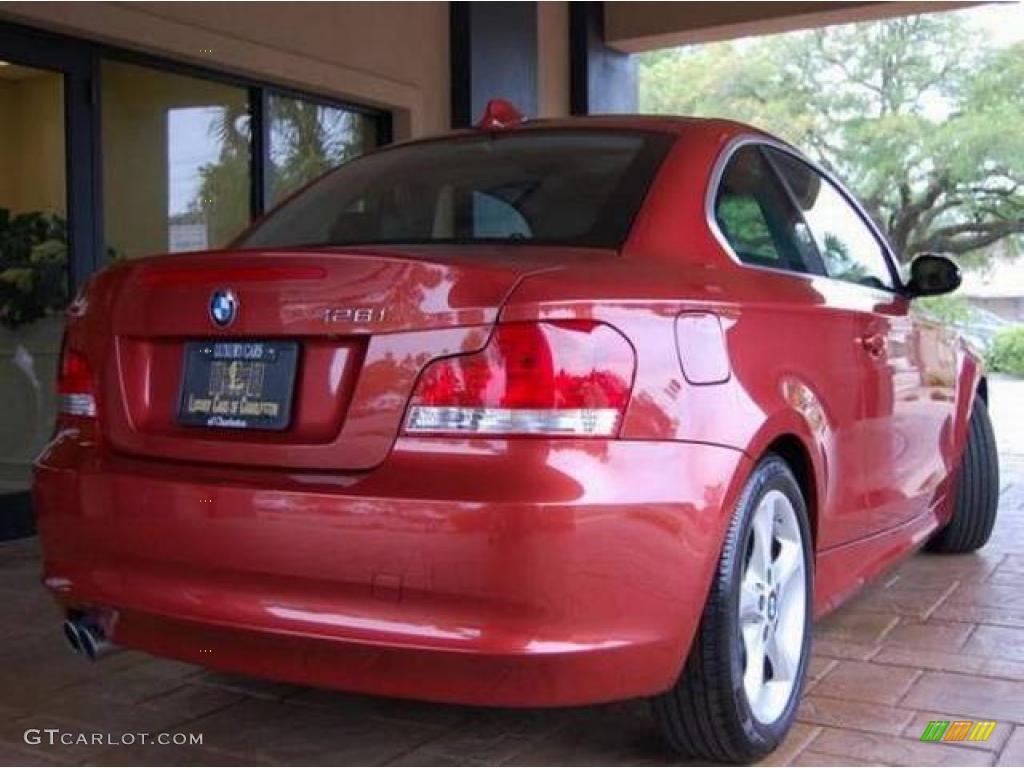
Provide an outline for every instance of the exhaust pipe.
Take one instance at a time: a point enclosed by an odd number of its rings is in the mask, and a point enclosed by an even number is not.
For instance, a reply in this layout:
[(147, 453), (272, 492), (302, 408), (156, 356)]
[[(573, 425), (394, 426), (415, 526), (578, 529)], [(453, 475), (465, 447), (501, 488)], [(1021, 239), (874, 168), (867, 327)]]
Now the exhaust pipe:
[(82, 654), (82, 649), (78, 631), (74, 624), (71, 620), (65, 620), (62, 624), (62, 628), (64, 636), (67, 641), (70, 648), (75, 654)]
[(70, 647), (76, 654), (84, 656), (91, 661), (95, 661), (114, 650), (114, 647), (107, 637), (105, 630), (96, 619), (85, 614), (77, 613), (69, 613), (62, 626), (64, 635)]

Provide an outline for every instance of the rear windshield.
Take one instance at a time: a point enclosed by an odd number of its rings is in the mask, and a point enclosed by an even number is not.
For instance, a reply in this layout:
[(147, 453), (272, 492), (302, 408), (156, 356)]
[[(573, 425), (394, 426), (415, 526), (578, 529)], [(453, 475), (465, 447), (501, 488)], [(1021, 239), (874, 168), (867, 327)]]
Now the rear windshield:
[(407, 145), (374, 153), (344, 164), (286, 202), (242, 237), (236, 246), (246, 248), (343, 245), (494, 242), (619, 248), (626, 238), (633, 219), (672, 140), (665, 134), (617, 131), (539, 131), (492, 133)]

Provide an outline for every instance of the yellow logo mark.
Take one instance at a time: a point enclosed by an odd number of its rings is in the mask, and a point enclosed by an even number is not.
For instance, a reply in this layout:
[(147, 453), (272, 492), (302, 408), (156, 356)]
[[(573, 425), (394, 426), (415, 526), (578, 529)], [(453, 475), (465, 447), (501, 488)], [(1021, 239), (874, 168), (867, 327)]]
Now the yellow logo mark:
[(987, 741), (996, 725), (996, 721), (978, 721), (975, 724), (968, 737), (968, 741)]

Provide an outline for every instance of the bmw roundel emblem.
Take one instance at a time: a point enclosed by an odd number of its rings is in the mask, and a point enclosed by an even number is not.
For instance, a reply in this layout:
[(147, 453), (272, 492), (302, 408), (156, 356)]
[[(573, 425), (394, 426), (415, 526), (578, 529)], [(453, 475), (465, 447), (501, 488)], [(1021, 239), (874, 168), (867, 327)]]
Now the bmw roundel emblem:
[(229, 289), (215, 291), (212, 295), (209, 307), (209, 312), (211, 320), (219, 327), (225, 327), (231, 324), (234, 320), (237, 314), (238, 306), (238, 301), (234, 292)]

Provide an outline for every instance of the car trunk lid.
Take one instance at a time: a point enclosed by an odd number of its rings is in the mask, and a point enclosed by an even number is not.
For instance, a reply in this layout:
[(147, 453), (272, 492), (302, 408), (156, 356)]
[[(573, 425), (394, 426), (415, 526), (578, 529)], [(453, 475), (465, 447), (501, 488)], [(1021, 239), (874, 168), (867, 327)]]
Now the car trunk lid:
[[(424, 246), (395, 249), (360, 248), (225, 252), (159, 257), (130, 264), (109, 307), (114, 346), (103, 377), (100, 417), (104, 437), (115, 450), (149, 457), (196, 462), (303, 469), (364, 470), (381, 463), (397, 436), (406, 404), (420, 369), (433, 358), (482, 348), (507, 296), (524, 275), (557, 267), (559, 250), (517, 246), (476, 246), (468, 250), (456, 247)], [(182, 425), (180, 420), (187, 345), (198, 343), (299, 345), (288, 428), (280, 430)], [(237, 315), (232, 324), (219, 328), (211, 318), (211, 296), (229, 289), (237, 300)]]

